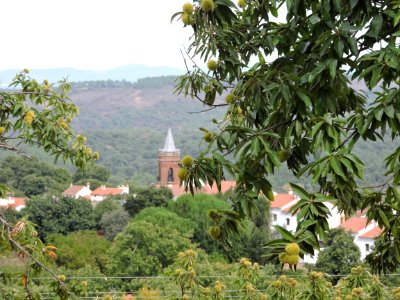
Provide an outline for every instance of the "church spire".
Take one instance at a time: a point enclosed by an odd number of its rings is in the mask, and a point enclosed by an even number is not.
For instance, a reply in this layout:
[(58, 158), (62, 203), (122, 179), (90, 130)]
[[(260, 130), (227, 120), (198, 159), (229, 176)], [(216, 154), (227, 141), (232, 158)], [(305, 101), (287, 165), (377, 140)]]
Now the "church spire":
[(166, 152), (176, 152), (180, 150), (176, 149), (173, 138), (171, 129), (169, 127), (168, 131), (164, 147), (161, 151)]

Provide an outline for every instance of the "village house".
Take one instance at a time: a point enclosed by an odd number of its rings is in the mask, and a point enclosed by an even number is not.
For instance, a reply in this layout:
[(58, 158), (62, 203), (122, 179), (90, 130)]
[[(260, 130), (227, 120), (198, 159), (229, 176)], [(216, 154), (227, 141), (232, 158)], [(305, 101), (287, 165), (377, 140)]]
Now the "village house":
[(88, 183), (86, 186), (74, 185), (71, 183), (70, 187), (63, 192), (62, 195), (66, 197), (71, 197), (77, 199), (81, 197), (84, 198), (89, 198), (92, 192), (90, 188), (90, 184)]
[(75, 199), (82, 198), (89, 199), (95, 204), (102, 201), (108, 197), (118, 195), (129, 194), (129, 185), (123, 185), (116, 187), (107, 187), (103, 185), (92, 191), (88, 183), (86, 186), (72, 185), (62, 193), (63, 196), (75, 198)]
[[(335, 228), (339, 227), (352, 234), (354, 239), (354, 242), (360, 250), (361, 258), (363, 261), (367, 255), (373, 250), (374, 244), (374, 239), (380, 235), (381, 230), (375, 222), (367, 223), (367, 219), (364, 213), (358, 213), (357, 215), (346, 220), (345, 216), (339, 213), (336, 207), (327, 201), (325, 204), (329, 209), (332, 215), (328, 218), (328, 223), (330, 228)], [(280, 194), (274, 193), (275, 197), (273, 202), (270, 203), (271, 222), (271, 226), (278, 225), (290, 231), (295, 232), (297, 225), (297, 216), (293, 214), (288, 210), (298, 202), (299, 198), (291, 192), (285, 194)], [(318, 252), (317, 253), (313, 257), (306, 255), (303, 262), (310, 263), (316, 263)]]
[(103, 185), (91, 192), (90, 198), (92, 202), (98, 202), (102, 201), (108, 197), (113, 196), (127, 194), (129, 194), (129, 186), (127, 185), (125, 186), (123, 185), (116, 188), (108, 188)]
[(5, 209), (9, 208), (19, 211), (24, 208), (26, 207), (26, 200), (29, 198), (23, 197), (18, 197), (11, 196), (4, 198), (0, 198), (0, 208), (4, 208)]

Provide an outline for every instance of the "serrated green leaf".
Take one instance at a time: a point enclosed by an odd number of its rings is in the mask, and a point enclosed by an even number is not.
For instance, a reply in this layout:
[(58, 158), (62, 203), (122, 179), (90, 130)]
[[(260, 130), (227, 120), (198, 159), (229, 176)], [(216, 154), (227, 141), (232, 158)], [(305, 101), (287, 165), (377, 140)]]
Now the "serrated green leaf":
[(344, 178), (346, 177), (343, 171), (340, 161), (335, 157), (331, 157), (329, 160), (330, 165), (336, 174)]
[(298, 195), (301, 199), (304, 199), (309, 200), (311, 197), (311, 195), (304, 189), (298, 185), (294, 184), (295, 183), (290, 183), (291, 189), (293, 190), (294, 194)]

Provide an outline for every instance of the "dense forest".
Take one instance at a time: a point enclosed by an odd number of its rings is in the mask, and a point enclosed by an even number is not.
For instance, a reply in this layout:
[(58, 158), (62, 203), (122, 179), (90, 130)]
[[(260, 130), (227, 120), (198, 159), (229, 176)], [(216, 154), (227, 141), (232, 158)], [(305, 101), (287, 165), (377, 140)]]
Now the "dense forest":
[[(204, 127), (212, 130), (214, 125), (212, 120), (222, 118), (225, 108), (221, 107), (205, 112), (205, 107), (197, 101), (174, 93), (174, 86), (175, 76), (162, 76), (164, 77), (143, 78), (134, 83), (126, 81), (87, 81), (73, 83), (70, 98), (80, 109), (80, 114), (74, 121), (73, 125), (75, 130), (84, 134), (88, 137), (88, 143), (90, 147), (100, 152), (100, 159), (98, 163), (108, 168), (111, 174), (110, 183), (134, 182), (141, 185), (147, 185), (155, 182), (157, 177), (157, 161), (158, 149), (163, 147), (168, 127), (172, 129), (176, 145), (181, 151), (182, 155), (189, 154), (195, 156), (206, 147), (206, 143), (201, 139), (203, 134), (198, 128)], [(383, 182), (381, 175), (385, 165), (384, 158), (400, 143), (391, 141), (388, 135), (384, 142), (380, 141), (372, 142), (362, 142), (357, 147), (356, 152), (367, 164), (364, 174), (365, 185)], [(270, 179), (277, 191), (283, 191), (288, 182), (297, 180), (284, 168)], [(32, 147), (25, 151), (45, 161), (53, 163), (53, 158)], [(58, 163), (59, 167), (65, 167), (74, 172), (71, 166)], [(4, 158), (6, 153), (0, 151), (0, 159)], [(306, 179), (302, 184), (309, 185)], [(223, 102), (223, 95), (218, 101)]]

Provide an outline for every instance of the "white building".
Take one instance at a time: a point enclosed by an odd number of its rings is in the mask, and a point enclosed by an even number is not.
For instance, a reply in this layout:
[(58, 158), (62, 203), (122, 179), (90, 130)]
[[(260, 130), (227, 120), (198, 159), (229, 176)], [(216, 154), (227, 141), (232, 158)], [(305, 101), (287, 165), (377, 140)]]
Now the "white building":
[(270, 203), (271, 223), (273, 226), (278, 225), (290, 231), (295, 231), (297, 224), (297, 217), (293, 215), (289, 211), (291, 207), (297, 203), (298, 199), (293, 193), (285, 194), (278, 194), (274, 193), (275, 197), (273, 202)]
[(341, 224), (340, 223), (340, 227), (349, 232), (353, 235), (355, 244), (359, 247), (361, 255), (361, 259), (364, 260), (367, 255), (373, 250), (374, 244), (374, 239), (380, 235), (381, 230), (375, 222), (370, 222), (368, 225), (368, 221), (365, 215), (361, 215), (359, 216), (355, 216), (350, 218)]
[(95, 202), (99, 202), (104, 200), (105, 199), (110, 196), (113, 196), (125, 194), (129, 194), (129, 186), (127, 185), (125, 186), (119, 186), (116, 188), (108, 188), (104, 186), (101, 186), (92, 192), (90, 196), (91, 201)]
[[(354, 243), (359, 247), (362, 261), (373, 250), (374, 244), (374, 239), (380, 235), (381, 230), (376, 223), (372, 222), (368, 224), (367, 219), (364, 215), (360, 213), (356, 216), (350, 218), (346, 220), (344, 215), (340, 214), (337, 209), (333, 204), (326, 202), (325, 204), (329, 209), (331, 214), (328, 219), (329, 228), (334, 228), (341, 227), (346, 231), (351, 232), (354, 238)], [(297, 216), (289, 212), (290, 208), (296, 204), (299, 198), (291, 192), (287, 194), (278, 194), (274, 193), (275, 197), (274, 201), (270, 203), (271, 223), (273, 226), (278, 225), (292, 232), (296, 231), (297, 223)], [(316, 263), (318, 252), (317, 250), (313, 257), (306, 255), (303, 262), (310, 263)]]
[(70, 187), (63, 192), (62, 195), (66, 197), (71, 197), (77, 199), (81, 197), (83, 198), (87, 198), (91, 195), (92, 191), (91, 191), (89, 183), (85, 186), (74, 185), (71, 183)]
[(4, 198), (0, 198), (0, 208), (4, 208), (5, 209), (9, 208), (14, 209), (17, 211), (19, 211), (27, 206), (26, 205), (25, 203), (28, 198), (22, 197), (17, 197), (9, 196), (11, 197)]

